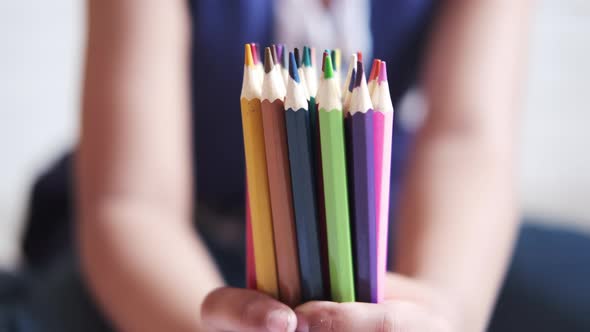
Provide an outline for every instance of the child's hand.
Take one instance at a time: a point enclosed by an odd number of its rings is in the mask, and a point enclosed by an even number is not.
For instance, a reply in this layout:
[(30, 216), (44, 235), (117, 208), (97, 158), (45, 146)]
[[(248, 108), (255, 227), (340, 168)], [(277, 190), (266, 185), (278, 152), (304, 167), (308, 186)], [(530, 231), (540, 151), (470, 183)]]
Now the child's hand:
[(206, 331), (222, 332), (273, 331), (348, 332), (399, 332), (446, 332), (457, 331), (455, 316), (451, 306), (432, 290), (416, 281), (393, 274), (388, 274), (386, 288), (385, 301), (379, 304), (357, 303), (340, 303), (317, 301), (306, 303), (292, 310), (287, 306), (268, 296), (256, 291), (230, 288), (221, 288), (211, 293), (205, 300), (202, 310), (202, 317)]
[(295, 331), (297, 323), (296, 317), (294, 311), (286, 305), (260, 292), (244, 289), (223, 287), (211, 292), (206, 298), (202, 306), (201, 315), (205, 331), (218, 332), (272, 332)]
[(303, 304), (295, 309), (298, 322), (297, 331), (306, 332), (358, 332), (449, 332), (461, 331), (457, 328), (453, 307), (432, 290), (416, 281), (389, 272), (386, 279), (385, 300), (380, 304), (359, 303), (340, 303), (316, 301)]

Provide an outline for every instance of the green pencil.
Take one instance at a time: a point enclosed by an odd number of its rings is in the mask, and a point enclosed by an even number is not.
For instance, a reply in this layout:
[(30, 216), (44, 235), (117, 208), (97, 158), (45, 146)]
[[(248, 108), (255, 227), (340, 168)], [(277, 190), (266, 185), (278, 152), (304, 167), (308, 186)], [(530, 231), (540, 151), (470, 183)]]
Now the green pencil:
[(328, 246), (330, 283), (332, 300), (338, 302), (355, 302), (355, 297), (350, 225), (346, 165), (344, 123), (341, 100), (338, 83), (335, 77), (330, 56), (324, 56), (324, 78), (320, 84), (316, 98), (318, 105), (323, 177), (324, 181), (324, 193)]

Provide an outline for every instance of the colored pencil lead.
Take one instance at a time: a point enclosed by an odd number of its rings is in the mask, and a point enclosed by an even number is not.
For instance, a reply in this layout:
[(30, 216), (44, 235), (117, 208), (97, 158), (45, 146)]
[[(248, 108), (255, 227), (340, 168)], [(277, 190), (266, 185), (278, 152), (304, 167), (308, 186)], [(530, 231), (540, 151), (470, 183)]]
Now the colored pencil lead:
[(301, 67), (301, 58), (299, 48), (294, 48), (294, 56), (296, 61), (297, 67), (297, 68)]
[(379, 85), (380, 83), (388, 81), (387, 74), (386, 66), (386, 62), (384, 61), (380, 61), (379, 71), (378, 76), (378, 81)]
[[(322, 56), (322, 69), (321, 67), (322, 73), (325, 71), (325, 65), (326, 59), (329, 55), (328, 51), (327, 50), (325, 51), (324, 52)], [(322, 77), (323, 79), (323, 74)]]
[(304, 66), (309, 67), (311, 67), (311, 56), (309, 47), (305, 46), (304, 45), (303, 55), (303, 59), (302, 61)]
[(245, 63), (243, 63), (247, 66), (252, 66), (254, 65), (254, 61), (252, 56), (251, 45), (249, 44), (245, 44)]
[(380, 59), (374, 59), (370, 74), (369, 78), (369, 82), (370, 81), (374, 80), (377, 76), (379, 72)]
[(333, 69), (331, 60), (330, 56), (327, 56), (327, 51), (324, 60), (324, 78), (327, 79), (332, 78), (333, 76)]
[(290, 52), (289, 55), (290, 60), (289, 63), (289, 74), (292, 79), (298, 83), (300, 83), (300, 80), (296, 63), (295, 57), (293, 52)]
[(272, 58), (272, 53), (270, 47), (266, 47), (265, 49), (264, 64), (264, 69), (265, 73), (269, 73), (273, 68), (274, 64)]

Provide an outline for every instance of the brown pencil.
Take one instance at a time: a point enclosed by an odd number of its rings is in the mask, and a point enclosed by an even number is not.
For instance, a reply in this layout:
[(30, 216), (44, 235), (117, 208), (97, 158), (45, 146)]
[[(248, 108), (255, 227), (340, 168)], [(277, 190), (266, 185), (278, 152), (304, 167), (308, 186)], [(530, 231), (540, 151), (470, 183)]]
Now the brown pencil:
[(262, 90), (262, 115), (267, 167), (271, 200), (271, 208), (277, 265), (279, 292), (279, 300), (293, 307), (301, 303), (301, 291), (294, 214), (292, 199), (291, 183), (285, 120), (284, 99), (286, 93), (283, 81), (277, 66), (274, 66), (271, 50), (268, 46), (265, 50), (264, 65), (265, 71)]

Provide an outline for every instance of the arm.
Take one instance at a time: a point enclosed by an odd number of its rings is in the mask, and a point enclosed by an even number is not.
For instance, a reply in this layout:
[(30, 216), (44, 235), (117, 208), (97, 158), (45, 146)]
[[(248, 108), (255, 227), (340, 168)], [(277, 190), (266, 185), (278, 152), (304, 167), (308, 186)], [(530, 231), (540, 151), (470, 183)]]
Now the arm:
[(205, 249), (194, 233), (191, 224), (191, 185), (189, 95), (189, 19), (185, 1), (95, 0), (88, 3), (89, 23), (80, 145), (77, 157), (78, 232), (83, 268), (91, 287), (102, 306), (119, 329), (126, 331), (199, 331), (200, 306), (206, 294), (222, 283)]
[(517, 209), (515, 197), (514, 162), (516, 125), (518, 121), (520, 86), (526, 52), (528, 22), (530, 5), (529, 1), (500, 0), (489, 1), (458, 0), (445, 2), (433, 38), (425, 73), (426, 95), (431, 109), (424, 126), (418, 136), (400, 206), (400, 226), (397, 253), (398, 271), (435, 288), (457, 305), (461, 325), (465, 331), (482, 331), (495, 302), (495, 298), (509, 260), (517, 228)]

